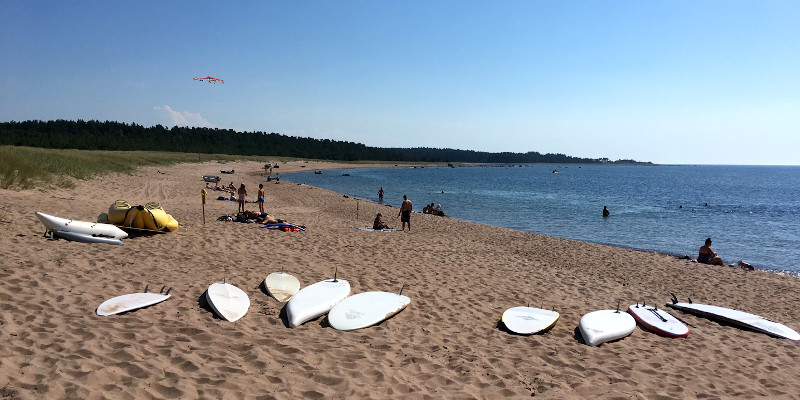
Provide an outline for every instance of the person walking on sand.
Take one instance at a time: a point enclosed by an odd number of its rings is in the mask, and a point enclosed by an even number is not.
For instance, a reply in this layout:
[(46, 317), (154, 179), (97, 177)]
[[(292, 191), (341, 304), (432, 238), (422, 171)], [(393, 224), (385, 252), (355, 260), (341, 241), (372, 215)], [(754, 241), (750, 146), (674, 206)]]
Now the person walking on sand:
[(412, 203), (408, 198), (407, 195), (404, 195), (403, 198), (404, 199), (399, 210), (398, 214), (401, 218), (402, 226), (402, 230), (405, 231), (406, 223), (408, 226), (409, 233), (411, 228), (410, 220), (410, 216), (413, 208)]
[(247, 193), (244, 182), (242, 183), (239, 188), (237, 194), (238, 192), (238, 212), (244, 212), (245, 210), (245, 200)]
[(705, 240), (705, 244), (699, 249), (699, 253), (697, 259), (698, 263), (717, 265), (721, 266), (725, 264), (723, 261), (710, 247), (712, 241), (710, 237)]
[(258, 198), (257, 202), (259, 203), (259, 210), (261, 214), (265, 213), (264, 209), (265, 195), (263, 184), (259, 184)]
[(379, 202), (381, 202), (383, 201), (384, 191), (382, 187), (381, 186), (378, 192)]

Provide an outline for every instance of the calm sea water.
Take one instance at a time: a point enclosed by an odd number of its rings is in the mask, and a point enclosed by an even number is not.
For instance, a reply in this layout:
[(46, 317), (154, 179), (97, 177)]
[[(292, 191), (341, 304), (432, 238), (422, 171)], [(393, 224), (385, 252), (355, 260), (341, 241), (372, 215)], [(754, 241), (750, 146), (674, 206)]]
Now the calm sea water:
[[(696, 257), (698, 249), (709, 236), (713, 241), (712, 248), (728, 263), (744, 260), (761, 269), (800, 273), (800, 166), (554, 166), (536, 165), (532, 166), (476, 167), (449, 168), (443, 167), (331, 170), (315, 175), (312, 171), (281, 175), (282, 179), (300, 182), (376, 202), (378, 189), (384, 187), (384, 203), (399, 206), (403, 194), (407, 194), (419, 212), (426, 203), (441, 204), (446, 214), (454, 218), (498, 226), (597, 243)], [(607, 218), (602, 217), (602, 206), (607, 206), (612, 214)]]

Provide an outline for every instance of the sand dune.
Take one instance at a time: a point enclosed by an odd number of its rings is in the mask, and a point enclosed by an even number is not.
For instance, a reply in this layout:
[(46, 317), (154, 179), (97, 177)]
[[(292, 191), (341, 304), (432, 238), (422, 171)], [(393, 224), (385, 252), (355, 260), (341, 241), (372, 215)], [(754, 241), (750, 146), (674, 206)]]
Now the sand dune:
[[(355, 200), (326, 190), (288, 182), (264, 182), (260, 162), (184, 164), (168, 168), (143, 168), (132, 176), (112, 174), (81, 183), (74, 190), (24, 191), (0, 190), (0, 305), (0, 396), (27, 399), (56, 398), (412, 398), (666, 398), (797, 397), (800, 392), (800, 344), (670, 310), (691, 327), (686, 339), (667, 339), (637, 328), (629, 338), (592, 348), (582, 343), (577, 327), (580, 317), (587, 312), (643, 301), (663, 305), (673, 291), (683, 299), (741, 309), (800, 330), (800, 279), (763, 272), (697, 265), (663, 255), (585, 243), (415, 213), (412, 232), (366, 232), (355, 228), (369, 225), (379, 210), (398, 228), (397, 209), (361, 201), (357, 220)], [(351, 332), (336, 332), (322, 318), (288, 329), (279, 303), (267, 294), (262, 282), (269, 273), (282, 269), (298, 277), (304, 286), (333, 276), (335, 270), (351, 284), (353, 293), (372, 290), (400, 291), (413, 299), (407, 309), (378, 326)], [(67, 218), (94, 220), (117, 198), (136, 204), (157, 201), (182, 224), (177, 232), (124, 239), (124, 247), (47, 240), (33, 212), (40, 211)], [(236, 203), (215, 200), (212, 192), (205, 207), (206, 223), (202, 224), (201, 175), (232, 168), (237, 174), (221, 177), (248, 185), (248, 200), (254, 200), (258, 183), (265, 183), (267, 212), (308, 228), (307, 233), (263, 230), (258, 225), (216, 221), (218, 215), (235, 213)], [(515, 336), (503, 330), (498, 319), (507, 308), (529, 304), (559, 310), (562, 319), (546, 334)], [(203, 297), (208, 285), (224, 279), (248, 292), (252, 304), (246, 316), (233, 324), (216, 317)], [(143, 290), (146, 284), (154, 291), (171, 286), (171, 299), (151, 307), (111, 317), (99, 317), (93, 311), (107, 298)], [(338, 167), (342, 164), (285, 163), (280, 171)], [(403, 193), (387, 193), (386, 198), (400, 198)]]

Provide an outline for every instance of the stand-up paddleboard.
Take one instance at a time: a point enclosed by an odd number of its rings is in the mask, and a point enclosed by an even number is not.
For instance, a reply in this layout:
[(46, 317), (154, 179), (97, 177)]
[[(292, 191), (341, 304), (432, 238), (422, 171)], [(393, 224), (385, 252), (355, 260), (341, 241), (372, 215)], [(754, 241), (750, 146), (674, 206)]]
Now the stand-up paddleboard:
[(341, 331), (349, 331), (368, 327), (379, 323), (393, 316), (403, 310), (410, 302), (410, 298), (401, 294), (377, 291), (361, 293), (348, 297), (334, 305), (328, 314), (328, 322), (334, 328)]
[(282, 272), (273, 272), (266, 277), (264, 284), (270, 295), (280, 302), (285, 302), (300, 290), (300, 283), (298, 279), (292, 275), (281, 271)]
[(512, 332), (519, 334), (528, 335), (536, 333), (547, 329), (553, 326), (561, 315), (557, 311), (531, 307), (519, 306), (507, 309), (503, 314), (501, 319), (506, 328)]
[(68, 231), (56, 231), (52, 233), (56, 236), (72, 241), (87, 243), (100, 243), (116, 245), (123, 245), (122, 239), (108, 237), (104, 236), (96, 236), (88, 234), (83, 233), (79, 233)]
[(657, 309), (657, 307), (642, 305), (637, 304), (629, 306), (627, 312), (632, 315), (637, 322), (644, 328), (657, 334), (668, 337), (675, 338), (686, 337), (689, 333), (689, 329), (682, 323), (673, 316), (664, 310)]
[(629, 336), (634, 330), (636, 326), (636, 321), (630, 314), (616, 310), (599, 310), (584, 315), (581, 319), (579, 325), (579, 329), (586, 345), (597, 346), (603, 343), (623, 338)]
[(236, 286), (222, 282), (211, 284), (206, 293), (206, 297), (210, 305), (217, 315), (228, 321), (233, 322), (243, 317), (249, 309), (250, 303), (248, 295)]
[(94, 222), (78, 221), (57, 217), (39, 212), (34, 213), (40, 221), (45, 225), (48, 231), (54, 232), (65, 231), (90, 235), (91, 236), (103, 236), (112, 238), (123, 239), (129, 235), (114, 225)]
[(376, 232), (399, 232), (402, 230), (392, 229), (375, 229), (368, 227), (357, 227), (357, 229), (365, 231)]
[(779, 323), (768, 320), (760, 316), (733, 309), (711, 305), (690, 303), (679, 303), (676, 298), (673, 303), (667, 303), (667, 306), (683, 311), (691, 313), (712, 319), (721, 320), (733, 324), (761, 332), (775, 337), (784, 338), (796, 341), (800, 340), (800, 334), (788, 327)]
[(321, 281), (301, 289), (291, 297), (286, 305), (286, 311), (289, 327), (296, 327), (308, 321), (328, 313), (334, 305), (348, 296), (350, 292), (350, 284), (345, 280), (335, 278), (330, 280)]
[(122, 313), (150, 306), (164, 301), (170, 297), (169, 292), (171, 288), (165, 293), (147, 293), (147, 288), (145, 288), (145, 292), (139, 293), (126, 294), (109, 299), (100, 304), (96, 309), (96, 313), (101, 316), (108, 316)]

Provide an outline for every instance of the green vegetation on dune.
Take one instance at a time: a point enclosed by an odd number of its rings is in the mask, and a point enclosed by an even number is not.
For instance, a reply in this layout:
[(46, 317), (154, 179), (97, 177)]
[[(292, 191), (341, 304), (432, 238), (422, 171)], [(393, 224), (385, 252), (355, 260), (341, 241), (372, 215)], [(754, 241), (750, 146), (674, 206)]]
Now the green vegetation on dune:
[(262, 161), (265, 157), (239, 156), (208, 154), (178, 153), (147, 151), (104, 151), (82, 150), (63, 150), (10, 146), (0, 146), (0, 187), (26, 189), (38, 187), (58, 187), (67, 188), (74, 187), (74, 179), (85, 179), (111, 172), (129, 174), (143, 166), (166, 166), (184, 162), (213, 161)]

